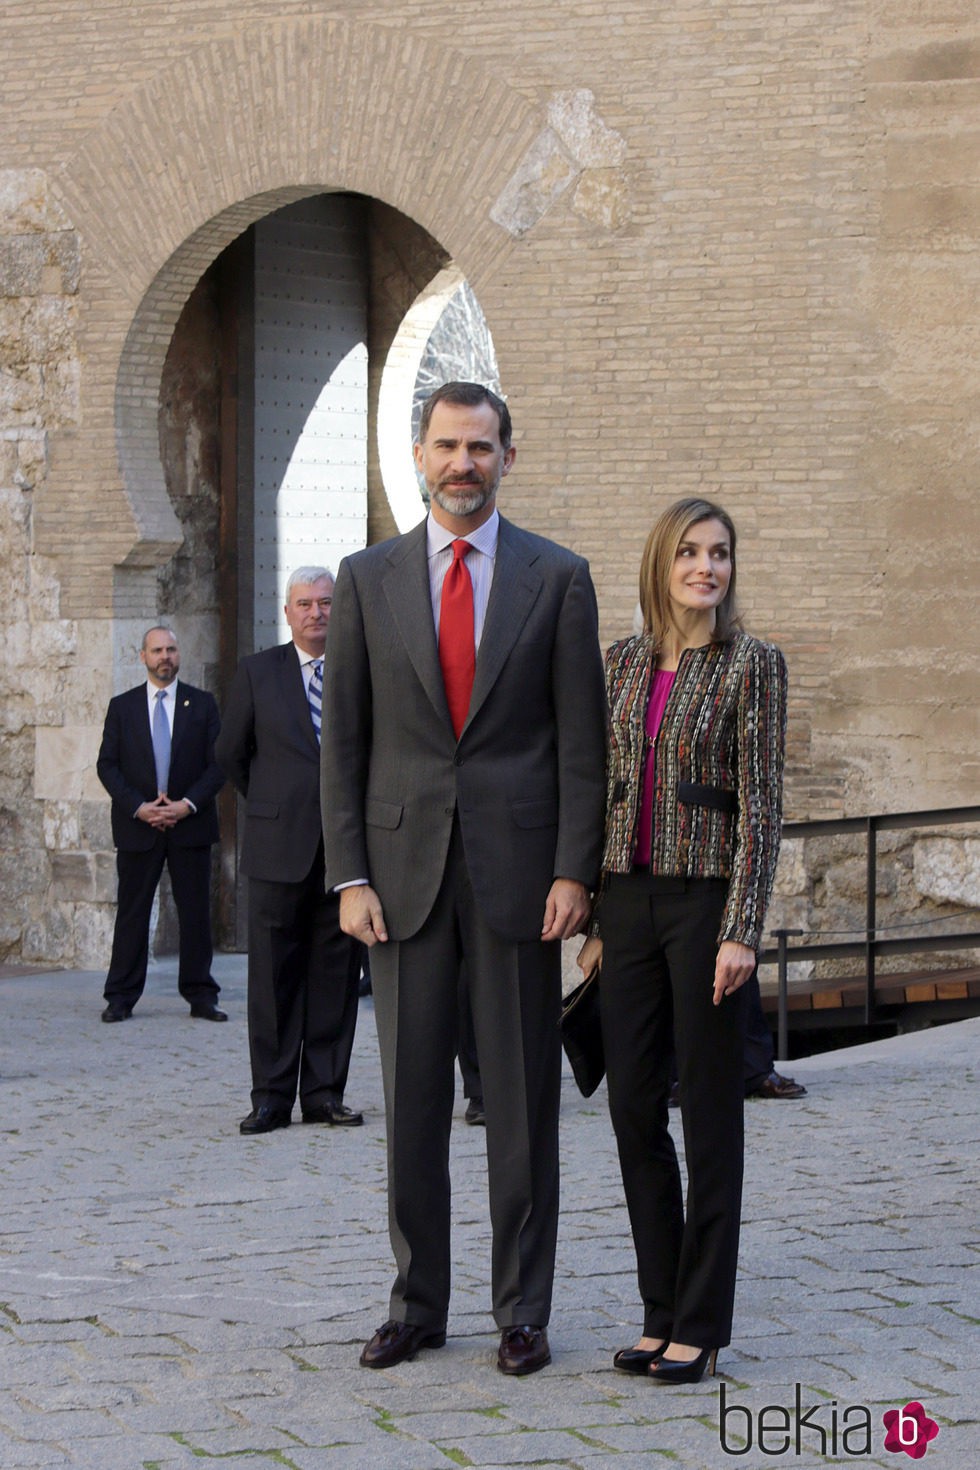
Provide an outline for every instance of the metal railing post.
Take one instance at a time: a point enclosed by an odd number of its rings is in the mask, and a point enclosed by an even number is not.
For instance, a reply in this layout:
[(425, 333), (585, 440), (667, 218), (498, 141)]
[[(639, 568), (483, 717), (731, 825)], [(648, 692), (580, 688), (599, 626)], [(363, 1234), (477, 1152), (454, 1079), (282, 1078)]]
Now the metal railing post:
[(877, 845), (877, 818), (870, 814), (867, 819), (867, 874), (865, 955), (866, 975), (865, 998), (865, 1025), (870, 1026), (875, 1009), (876, 927)]
[(805, 931), (798, 929), (777, 929), (771, 932), (777, 940), (778, 950), (778, 989), (777, 1060), (781, 1063), (788, 1062), (788, 937), (801, 935)]

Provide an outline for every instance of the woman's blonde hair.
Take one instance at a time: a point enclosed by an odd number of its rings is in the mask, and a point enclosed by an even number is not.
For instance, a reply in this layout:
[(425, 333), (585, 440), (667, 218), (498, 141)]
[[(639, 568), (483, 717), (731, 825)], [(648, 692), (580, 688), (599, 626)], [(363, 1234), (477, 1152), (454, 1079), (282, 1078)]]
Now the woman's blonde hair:
[(725, 596), (717, 608), (712, 642), (726, 642), (741, 625), (736, 603), (736, 531), (730, 515), (719, 505), (699, 497), (686, 497), (670, 505), (658, 519), (648, 537), (641, 561), (639, 584), (639, 595), (645, 633), (652, 635), (658, 646), (677, 625), (669, 598), (670, 581), (680, 544), (691, 527), (704, 520), (715, 519), (724, 525), (730, 538), (731, 577)]

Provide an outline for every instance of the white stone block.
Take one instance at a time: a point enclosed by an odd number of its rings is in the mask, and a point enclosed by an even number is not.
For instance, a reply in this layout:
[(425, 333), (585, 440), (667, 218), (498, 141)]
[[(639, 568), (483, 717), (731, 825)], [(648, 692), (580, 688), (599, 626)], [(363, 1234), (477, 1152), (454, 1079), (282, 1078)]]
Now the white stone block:
[(67, 801), (108, 799), (94, 770), (101, 738), (101, 726), (88, 726), (40, 727), (35, 731), (35, 762), (34, 795), (39, 798), (54, 801)]
[(917, 891), (927, 898), (948, 902), (980, 907), (980, 838), (927, 837), (918, 839), (914, 846), (914, 878)]

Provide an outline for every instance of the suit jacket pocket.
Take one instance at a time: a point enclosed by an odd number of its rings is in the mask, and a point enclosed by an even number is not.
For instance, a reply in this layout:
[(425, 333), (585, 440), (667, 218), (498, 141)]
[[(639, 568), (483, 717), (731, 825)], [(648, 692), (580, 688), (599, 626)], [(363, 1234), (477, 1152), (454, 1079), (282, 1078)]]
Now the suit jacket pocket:
[(737, 797), (735, 791), (700, 783), (678, 781), (677, 792), (679, 803), (705, 806), (731, 813), (737, 810)]
[(266, 801), (256, 800), (246, 802), (246, 816), (250, 818), (273, 819), (279, 817), (279, 804)]
[(511, 808), (514, 820), (518, 828), (529, 829), (556, 826), (558, 821), (558, 808), (555, 799), (547, 798), (538, 800), (513, 803)]
[(400, 804), (382, 801), (374, 798), (368, 797), (365, 802), (365, 821), (369, 825), (389, 830), (396, 830), (401, 823), (404, 807)]

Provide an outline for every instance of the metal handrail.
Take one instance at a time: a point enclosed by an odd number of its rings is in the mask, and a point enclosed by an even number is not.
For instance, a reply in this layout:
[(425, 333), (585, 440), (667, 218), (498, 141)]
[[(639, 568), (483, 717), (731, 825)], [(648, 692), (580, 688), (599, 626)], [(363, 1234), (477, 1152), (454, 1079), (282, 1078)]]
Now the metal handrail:
[(771, 931), (778, 947), (760, 952), (759, 963), (778, 964), (778, 1051), (780, 1059), (786, 1060), (788, 1039), (788, 963), (792, 960), (865, 957), (864, 1022), (868, 1026), (877, 1015), (875, 992), (876, 963), (879, 956), (979, 947), (980, 931), (891, 939), (879, 937), (876, 908), (877, 836), (882, 831), (980, 822), (980, 805), (887, 814), (879, 813), (859, 817), (783, 823), (782, 839), (838, 835), (864, 832), (867, 841), (866, 864), (866, 922), (860, 939), (835, 943), (809, 943), (790, 949), (789, 940), (808, 931), (786, 927)]

